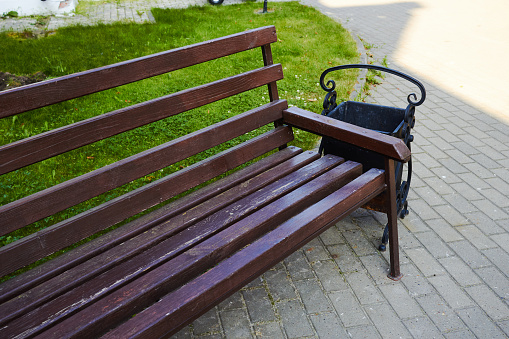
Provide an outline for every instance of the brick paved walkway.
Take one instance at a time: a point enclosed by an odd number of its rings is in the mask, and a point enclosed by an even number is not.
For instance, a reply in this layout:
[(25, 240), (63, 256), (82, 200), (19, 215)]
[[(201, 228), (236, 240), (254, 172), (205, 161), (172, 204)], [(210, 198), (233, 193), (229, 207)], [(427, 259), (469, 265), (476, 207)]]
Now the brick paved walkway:
[[(417, 108), (417, 122), (413, 146), (414, 168), (410, 198), (410, 215), (400, 222), (400, 238), (403, 279), (398, 283), (387, 279), (388, 257), (376, 250), (385, 219), (383, 215), (360, 210), (297, 252), (180, 332), (174, 338), (314, 338), (508, 338), (509, 331), (509, 125), (498, 120), (508, 121), (504, 103), (508, 96), (501, 95), (496, 105), (488, 104), (483, 97), (472, 97), (469, 91), (486, 83), (499, 84), (500, 79), (496, 79), (487, 72), (477, 75), (473, 83), (471, 70), (456, 69), (450, 76), (451, 83), (465, 82), (466, 91), (452, 89), (443, 81), (441, 71), (451, 59), (446, 59), (440, 64), (440, 39), (436, 43), (438, 58), (432, 53), (410, 54), (403, 49), (413, 45), (405, 37), (408, 28), (419, 35), (418, 26), (431, 27), (437, 23), (422, 21), (416, 11), (431, 8), (430, 0), (407, 2), (396, 0), (389, 4), (374, 0), (362, 5), (363, 0), (357, 0), (350, 6), (346, 0), (301, 0), (340, 21), (357, 36), (373, 46), (369, 51), (376, 63), (386, 58), (391, 67), (410, 73), (425, 82), (428, 96), (424, 105)], [(98, 21), (131, 20), (138, 22), (151, 20), (148, 9), (152, 7), (182, 7), (191, 4), (205, 4), (204, 0), (153, 0), (101, 4), (90, 8), (88, 17), (52, 18), (49, 24), (50, 30), (73, 21), (92, 24)], [(407, 82), (388, 74), (381, 85), (376, 87), (366, 101), (404, 108), (406, 96), (413, 90)], [(30, 18), (14, 22), (0, 21), (0, 29), (30, 24)], [(437, 36), (430, 35), (425, 43), (432, 46)], [(496, 60), (480, 60), (489, 63)]]

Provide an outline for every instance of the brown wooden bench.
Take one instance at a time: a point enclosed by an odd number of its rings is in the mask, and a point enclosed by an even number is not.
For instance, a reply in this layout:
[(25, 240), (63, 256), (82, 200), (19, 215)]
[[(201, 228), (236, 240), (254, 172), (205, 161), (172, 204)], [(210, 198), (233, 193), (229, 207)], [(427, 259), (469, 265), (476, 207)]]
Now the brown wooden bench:
[[(277, 41), (275, 27), (269, 26), (132, 60), (34, 84), (0, 93), (0, 119), (42, 107), (259, 47), (263, 57), (261, 68), (107, 113), (0, 147), (0, 174), (4, 174), (118, 134), (260, 86), (268, 86), (270, 102), (204, 128), (20, 199), (0, 207), (0, 235), (4, 235), (118, 187), (268, 124), (275, 124), (269, 131), (157, 180), (0, 248), (0, 275), (4, 276), (91, 236), (225, 173), (231, 173), (54, 258), (0, 284), (0, 338), (41, 336), (55, 338), (80, 337), (135, 337), (152, 338), (169, 336), (210, 309), (348, 214), (380, 194), (384, 197), (390, 226), (390, 278), (400, 278), (394, 181), (394, 162), (409, 160), (410, 152), (401, 140), (351, 125), (294, 107), (288, 108), (286, 101), (279, 99), (276, 82), (284, 77), (281, 65), (273, 64), (270, 44)], [(361, 165), (336, 156), (324, 156), (287, 145), (293, 138), (294, 127), (342, 140), (379, 153), (385, 157), (385, 168), (362, 171)], [(232, 170), (273, 150), (279, 150), (236, 171)]]

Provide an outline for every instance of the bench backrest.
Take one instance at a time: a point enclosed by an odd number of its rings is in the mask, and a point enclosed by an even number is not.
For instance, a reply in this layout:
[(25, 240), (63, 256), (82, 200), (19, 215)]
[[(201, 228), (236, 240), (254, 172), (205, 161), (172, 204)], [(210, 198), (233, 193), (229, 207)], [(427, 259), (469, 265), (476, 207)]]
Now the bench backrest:
[(63, 182), (0, 207), (0, 236), (4, 236), (33, 223), (167, 167), (273, 122), (275, 128), (167, 176), (112, 199), (103, 204), (44, 228), (35, 233), (0, 248), (0, 277), (75, 243), (229, 171), (274, 149), (283, 148), (293, 137), (291, 129), (278, 123), (287, 104), (278, 97), (276, 81), (283, 78), (281, 64), (273, 65), (270, 44), (277, 41), (275, 27), (269, 26), (229, 36), (46, 81), (6, 91), (0, 93), (0, 119), (20, 114), (34, 114), (29, 111), (159, 75), (255, 48), (261, 48), (263, 61), (259, 68), (113, 111), (4, 145), (0, 147), (0, 176), (21, 175), (28, 166), (96, 142), (237, 94), (267, 85), (270, 102), (147, 150)]

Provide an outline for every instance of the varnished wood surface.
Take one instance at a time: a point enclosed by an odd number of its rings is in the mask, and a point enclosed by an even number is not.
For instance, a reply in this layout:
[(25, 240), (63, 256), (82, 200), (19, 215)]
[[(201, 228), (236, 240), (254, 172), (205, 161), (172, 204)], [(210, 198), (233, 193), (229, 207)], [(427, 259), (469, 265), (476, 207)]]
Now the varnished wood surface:
[(111, 190), (203, 151), (263, 126), (276, 120), (281, 116), (281, 105), (287, 105), (284, 101), (278, 106), (269, 104), (235, 116), (200, 130), (106, 166), (11, 203), (0, 207), (0, 235), (4, 235), (17, 229)]
[[(220, 302), (345, 216), (383, 192), (388, 197), (394, 197), (393, 159), (406, 162), (410, 153), (402, 141), (293, 107), (288, 109), (286, 101), (279, 99), (276, 81), (282, 79), (282, 67), (273, 63), (270, 43), (277, 41), (274, 26), (269, 26), (213, 40), (0, 93), (0, 118), (135, 81), (255, 47), (261, 47), (264, 67), (100, 116), (30, 138), (0, 147), (0, 175), (73, 149), (256, 87), (267, 85), (271, 103), (264, 105), (19, 200), (0, 208), (0, 235), (7, 233), (263, 126), (274, 123), (275, 129), (170, 175), (8, 245), (0, 248), (0, 274), (6, 274), (206, 182), (275, 149), (279, 151), (93, 240), (0, 285), (0, 337), (68, 338), (73, 337), (129, 337), (152, 338), (169, 336)], [(386, 157), (386, 170), (371, 169), (363, 174), (362, 165), (331, 155), (320, 158), (318, 154), (285, 146), (294, 139), (292, 126), (342, 140), (379, 153)], [(399, 273), (397, 246), (391, 254), (391, 275)], [(397, 243), (397, 226), (391, 213), (391, 242)], [(385, 209), (392, 213), (395, 204), (384, 201)]]
[[(23, 238), (16, 242), (0, 248), (0, 276), (11, 272), (46, 256), (121, 221), (200, 184), (204, 181), (209, 180), (286, 143), (292, 140), (293, 136), (288, 127), (283, 127), (269, 132), (189, 167), (112, 200), (72, 218), (66, 220)], [(195, 201), (203, 200), (211, 196), (204, 193), (201, 197), (195, 197)], [(8, 258), (17, 257), (15, 261)], [(60, 264), (59, 269), (63, 268)]]
[(25, 86), (0, 93), (0, 118), (6, 117), (23, 112), (122, 85), (190, 66), (239, 52), (269, 44), (277, 41), (275, 26), (267, 26), (175, 49), (118, 63)]
[[(91, 118), (0, 147), (0, 175), (80, 147), (159, 120), (232, 96), (269, 83), (273, 83), (283, 77), (281, 65), (277, 64), (262, 68), (175, 93)], [(283, 103), (279, 100), (274, 107), (280, 108)]]
[(188, 323), (208, 309), (208, 305), (214, 305), (225, 299), (234, 291), (250, 281), (304, 244), (312, 237), (322, 232), (333, 222), (359, 206), (367, 199), (385, 188), (385, 179), (383, 171), (371, 170), (285, 222), (253, 243), (184, 286), (168, 295), (152, 306), (144, 310), (122, 325), (106, 334), (103, 338), (118, 338), (122, 337), (139, 338), (153, 338), (166, 337), (178, 331), (184, 324)]
[(295, 107), (290, 107), (283, 112), (283, 121), (288, 124), (317, 134), (322, 136), (326, 136), (364, 148), (402, 162), (407, 162), (410, 158), (411, 154), (409, 149), (401, 139), (390, 136), (331, 118), (323, 116)]

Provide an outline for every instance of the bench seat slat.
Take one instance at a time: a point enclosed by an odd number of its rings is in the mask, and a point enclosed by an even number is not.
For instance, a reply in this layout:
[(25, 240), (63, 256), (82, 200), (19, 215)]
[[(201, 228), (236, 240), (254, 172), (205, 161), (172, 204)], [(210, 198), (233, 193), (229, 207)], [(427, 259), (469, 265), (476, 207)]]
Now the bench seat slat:
[(34, 194), (11, 203), (0, 207), (0, 235), (6, 234), (31, 223), (46, 217), (137, 179), (196, 154), (270, 123), (281, 118), (281, 108), (287, 104), (284, 100), (276, 103), (268, 104), (230, 118), (202, 129), (132, 156)]
[(148, 101), (115, 111), (107, 113), (9, 144), (0, 147), (0, 175), (80, 147), (159, 120), (235, 95), (283, 78), (281, 65), (277, 64), (244, 73)]
[[(152, 183), (114, 199), (74, 217), (44, 229), (19, 241), (0, 248), (0, 275), (7, 274), (59, 250), (142, 211), (183, 192), (205, 181), (209, 180), (286, 143), (294, 138), (288, 127), (270, 131), (225, 151), (202, 162), (198, 163)], [(17, 257), (17, 261), (7, 260), (13, 255)], [(0, 285), (0, 303), (2, 299), (2, 289)], [(206, 199), (206, 195), (202, 198), (195, 199)]]
[[(110, 270), (105, 275), (110, 282), (102, 280), (101, 285), (107, 286), (118, 281), (129, 282), (122, 277), (127, 272), (139, 272), (128, 277), (133, 280), (142, 269), (131, 265), (141, 265), (143, 271), (148, 270), (151, 266), (158, 265), (161, 260), (167, 260), (207, 236), (206, 227), (212, 227), (210, 232), (214, 232), (214, 228), (223, 227), (242, 217), (253, 209), (259, 208), (275, 198), (268, 195), (272, 188), (283, 186), (276, 194), (282, 195), (287, 190), (294, 189), (314, 176), (324, 172), (342, 161), (337, 157), (326, 160), (313, 161), (318, 159), (318, 154), (311, 152), (305, 152), (290, 159), (206, 201), (167, 220), (145, 232), (136, 236), (84, 263), (71, 269), (22, 295), (0, 305), (0, 326), (8, 321), (29, 311), (46, 301), (55, 298), (71, 289), (75, 288), (79, 297), (88, 286), (94, 286), (95, 282), (85, 283), (105, 271)], [(251, 205), (245, 204), (243, 209), (236, 211), (232, 215), (228, 206), (235, 201), (245, 201), (249, 194), (258, 198)], [(125, 262), (143, 251), (147, 251), (129, 262)], [(36, 321), (36, 317), (31, 313), (29, 321)], [(187, 227), (192, 227), (191, 233), (186, 230), (179, 232)], [(69, 305), (75, 304), (78, 300), (68, 301)], [(199, 229), (199, 235), (195, 235), (195, 229)], [(163, 255), (151, 255), (154, 251)], [(143, 258), (149, 261), (145, 265)], [(109, 293), (106, 288), (103, 293)], [(185, 238), (188, 233), (192, 235)], [(21, 322), (27, 324), (22, 318)]]
[[(51, 336), (60, 337), (59, 329), (64, 329), (68, 332), (74, 328), (80, 329), (73, 335), (98, 335), (105, 330), (103, 323), (117, 322), (141, 310), (150, 303), (155, 301), (162, 295), (184, 283), (183, 279), (189, 279), (205, 270), (218, 261), (226, 257), (255, 239), (263, 233), (275, 227), (281, 222), (297, 212), (326, 196), (346, 183), (361, 174), (362, 170), (359, 164), (350, 162), (330, 170), (292, 192), (279, 198), (270, 204), (231, 226), (151, 272), (144, 277), (107, 296), (79, 313), (50, 330), (47, 334)], [(141, 288), (144, 292), (142, 297), (135, 291)], [(97, 309), (101, 309), (101, 317), (97, 317)], [(209, 224), (214, 225), (212, 220)]]
[(179, 48), (142, 57), (41, 82), (7, 91), (0, 96), (0, 118), (6, 117), (33, 109), (45, 106), (133, 82), (225, 56), (262, 46), (277, 41), (275, 26), (267, 26)]
[[(139, 313), (122, 325), (107, 333), (103, 338), (156, 338), (176, 333), (184, 324), (204, 313), (210, 308), (226, 298), (235, 291), (277, 263), (283, 258), (302, 246), (314, 236), (324, 231), (330, 224), (338, 219), (338, 211), (349, 211), (363, 204), (366, 199), (373, 196), (373, 191), (378, 193), (384, 189), (385, 184), (384, 171), (373, 169), (364, 174), (292, 218), (287, 220), (278, 227), (189, 283), (162, 298), (156, 303)], [(342, 212), (339, 217), (347, 214)]]

